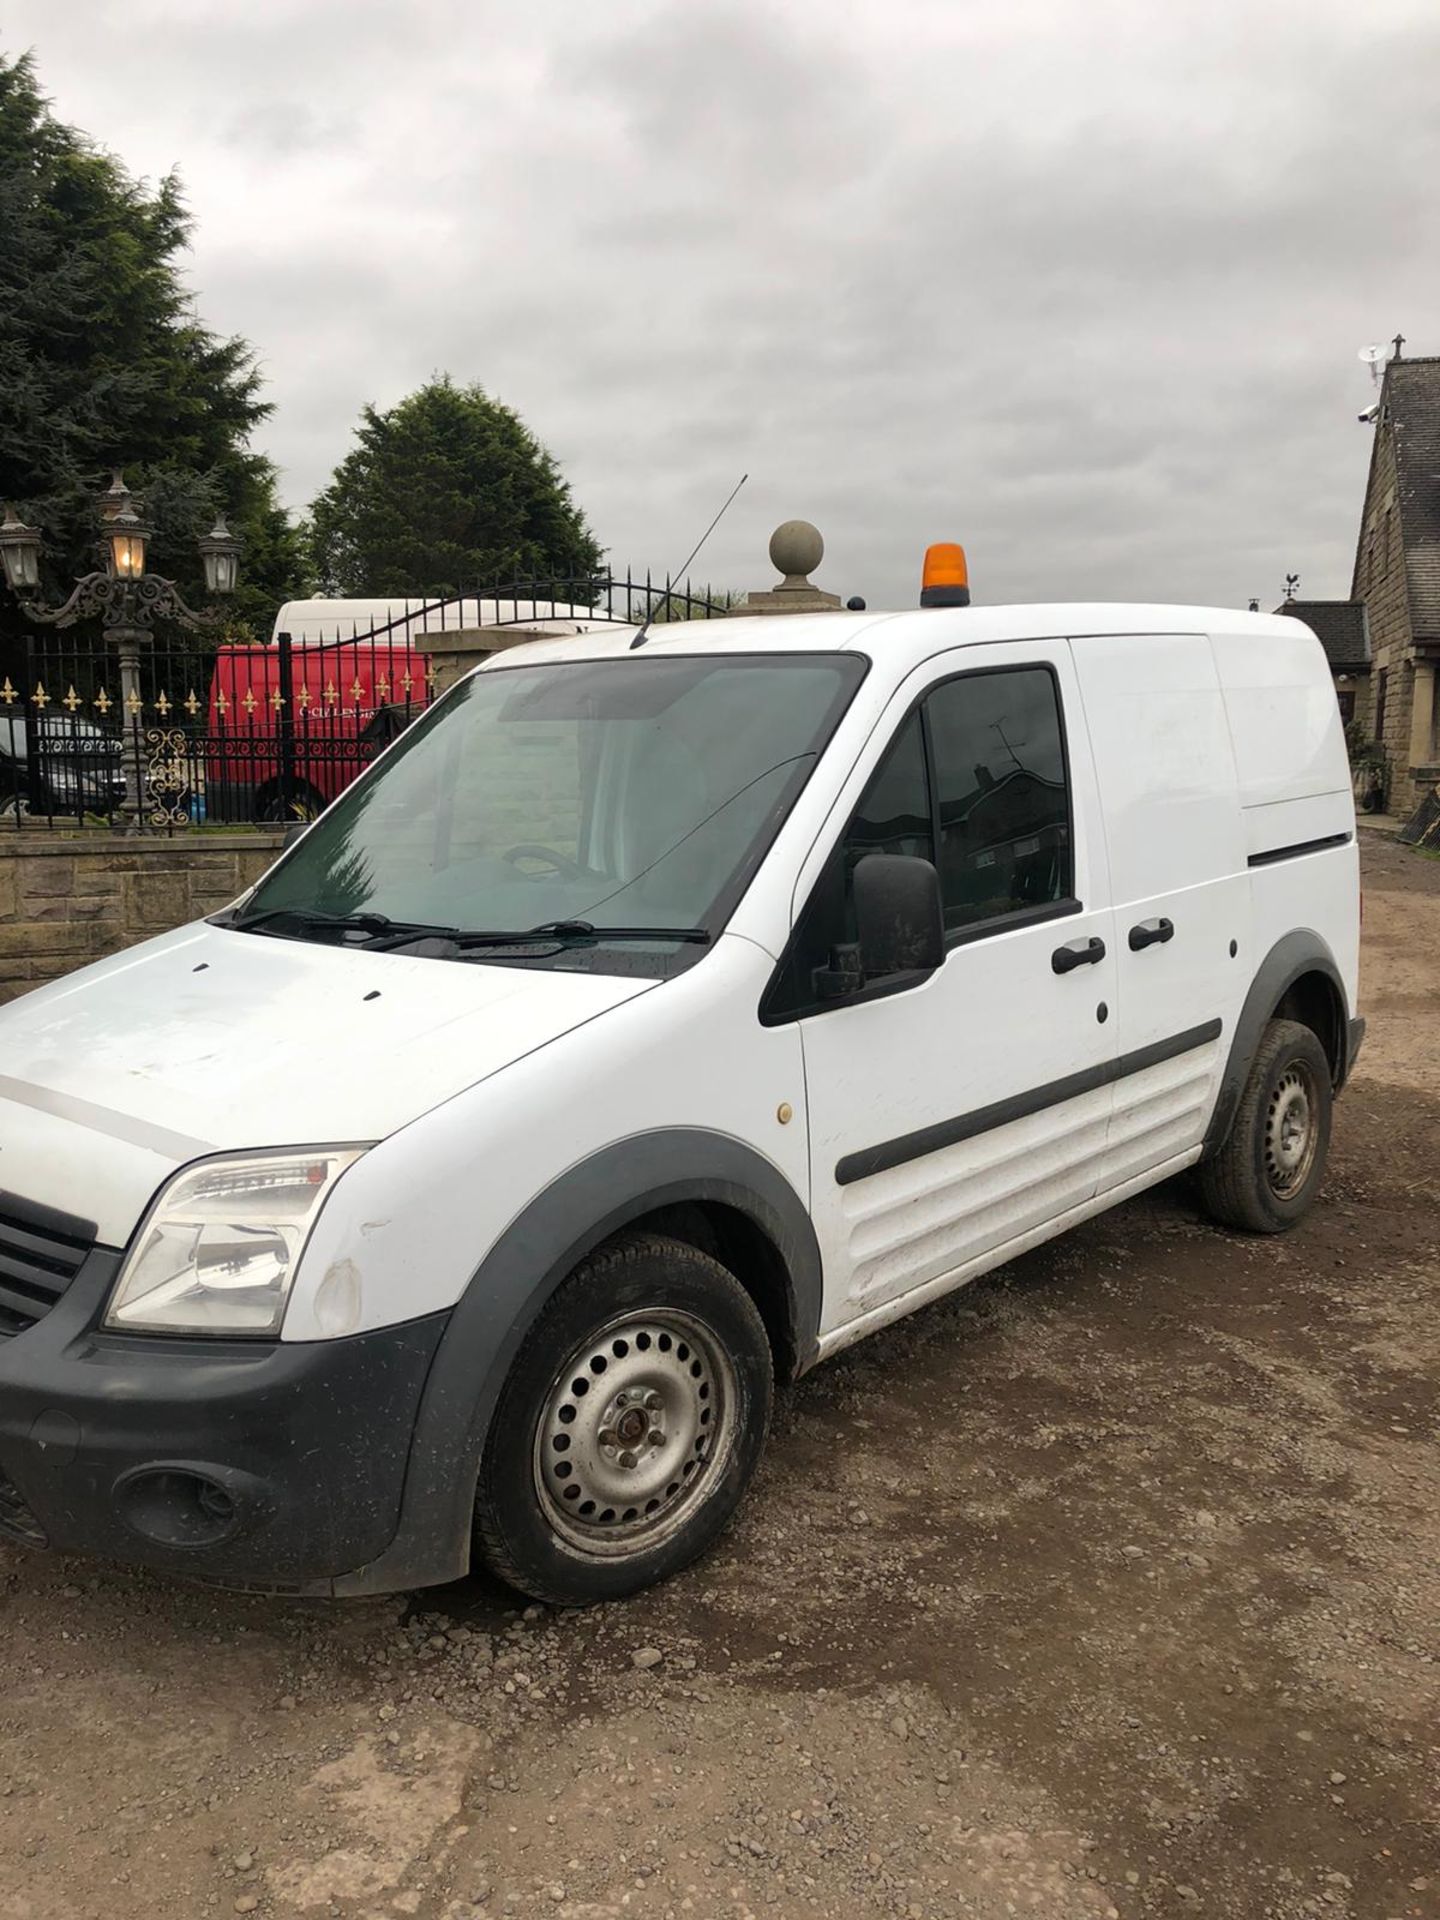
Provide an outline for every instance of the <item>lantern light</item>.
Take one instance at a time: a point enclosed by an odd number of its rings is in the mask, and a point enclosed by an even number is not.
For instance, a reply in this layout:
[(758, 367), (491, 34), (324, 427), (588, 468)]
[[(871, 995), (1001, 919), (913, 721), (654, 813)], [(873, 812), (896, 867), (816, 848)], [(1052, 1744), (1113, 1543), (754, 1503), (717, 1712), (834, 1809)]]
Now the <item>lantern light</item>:
[(7, 581), (12, 590), (23, 598), (32, 594), (38, 589), (40, 540), (38, 532), (20, 520), (13, 507), (7, 503), (3, 522), (0, 526), (0, 551)]
[(151, 530), (143, 524), (128, 504), (112, 514), (108, 514), (105, 538), (109, 568), (113, 578), (123, 581), (138, 581), (145, 573), (146, 549)]
[(198, 543), (204, 566), (207, 591), (213, 595), (226, 595), (235, 591), (241, 542), (230, 532), (223, 515), (218, 515), (214, 527)]

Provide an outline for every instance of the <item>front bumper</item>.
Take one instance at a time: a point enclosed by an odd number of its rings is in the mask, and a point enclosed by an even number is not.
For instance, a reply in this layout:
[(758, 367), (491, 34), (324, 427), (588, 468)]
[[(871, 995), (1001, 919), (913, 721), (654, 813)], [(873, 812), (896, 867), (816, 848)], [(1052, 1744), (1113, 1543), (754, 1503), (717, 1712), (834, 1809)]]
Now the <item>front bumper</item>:
[(448, 1317), (444, 1313), (345, 1340), (300, 1344), (112, 1335), (97, 1330), (120, 1255), (97, 1247), (51, 1312), (19, 1336), (0, 1340), (0, 1540), (100, 1556), (233, 1585), (324, 1592), (336, 1577), (378, 1558), (396, 1533), (413, 1430), (424, 1385)]

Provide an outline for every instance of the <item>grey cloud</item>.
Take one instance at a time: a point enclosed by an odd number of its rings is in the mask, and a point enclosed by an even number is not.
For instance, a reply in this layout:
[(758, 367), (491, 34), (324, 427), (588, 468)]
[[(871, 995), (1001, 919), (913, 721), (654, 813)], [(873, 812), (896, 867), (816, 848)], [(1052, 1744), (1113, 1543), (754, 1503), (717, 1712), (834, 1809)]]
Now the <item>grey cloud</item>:
[(302, 97), (258, 101), (220, 119), (215, 132), (218, 142), (246, 154), (262, 148), (277, 160), (308, 152), (324, 152), (343, 130), (332, 116), (317, 115), (313, 104)]
[(1303, 13), (1218, 0), (1204, 13), (1128, 0), (1013, 0), (1004, 10), (963, 0), (617, 0), (532, 7), (339, 0), (138, 0), (128, 13), (10, 0), (7, 40), (33, 41), (58, 109), (152, 174), (178, 154), (198, 220), (193, 273), (201, 312), (256, 342), (277, 408), (264, 440), (302, 504), (343, 454), (362, 402), (389, 403), (439, 367), (480, 382), (519, 409), (559, 456), (615, 559), (663, 569), (685, 552), (744, 467), (753, 478), (700, 565), (716, 581), (761, 586), (769, 525), (798, 511), (823, 525), (830, 585), (905, 605), (928, 539), (965, 538), (983, 597), (1273, 598), (1293, 565), (1311, 593), (1344, 592), (1369, 440), (1353, 417), (1368, 396), (1355, 348), (1405, 325), (1418, 352), (1440, 297), (1433, 76), (1440, 63), (1440, 18), (1418, 0), (1312, 0)]

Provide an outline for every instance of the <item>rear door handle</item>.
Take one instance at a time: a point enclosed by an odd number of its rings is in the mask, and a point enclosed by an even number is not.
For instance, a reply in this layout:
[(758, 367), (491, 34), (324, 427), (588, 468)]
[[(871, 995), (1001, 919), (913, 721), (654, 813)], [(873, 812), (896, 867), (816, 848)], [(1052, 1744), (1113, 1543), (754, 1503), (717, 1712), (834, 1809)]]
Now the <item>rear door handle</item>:
[(1144, 921), (1131, 928), (1128, 935), (1128, 945), (1131, 950), (1137, 952), (1153, 944), (1166, 943), (1173, 938), (1175, 929), (1172, 920), (1161, 917)]
[(1077, 939), (1055, 949), (1052, 954), (1052, 969), (1057, 974), (1064, 974), (1082, 966), (1096, 964), (1103, 960), (1106, 954), (1105, 942), (1097, 936), (1086, 939)]

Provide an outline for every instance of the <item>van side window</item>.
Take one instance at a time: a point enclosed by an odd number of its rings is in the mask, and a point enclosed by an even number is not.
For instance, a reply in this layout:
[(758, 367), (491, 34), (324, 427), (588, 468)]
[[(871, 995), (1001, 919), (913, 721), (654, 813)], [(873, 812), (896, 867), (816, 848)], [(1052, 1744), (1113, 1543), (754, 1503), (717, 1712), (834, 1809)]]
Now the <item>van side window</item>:
[(934, 859), (931, 810), (922, 731), (918, 712), (912, 714), (903, 726), (859, 802), (842, 842), (848, 895), (848, 877), (859, 860), (869, 853), (890, 853)]
[(862, 796), (840, 842), (833, 851), (802, 914), (784, 962), (765, 997), (761, 1017), (768, 1021), (783, 1020), (830, 1003), (817, 988), (816, 974), (836, 964), (837, 950), (855, 941), (852, 877), (856, 864), (869, 853), (889, 853), (934, 858), (931, 803), (921, 719), (918, 710), (906, 719)]
[(852, 877), (859, 860), (869, 853), (907, 854), (933, 860), (939, 871), (946, 928), (958, 942), (1025, 910), (1073, 907), (1074, 876), (1068, 776), (1058, 686), (1049, 668), (1031, 666), (962, 673), (936, 687), (903, 723), (823, 870), (760, 1009), (762, 1021), (773, 1024), (845, 1002), (827, 989), (827, 976), (844, 973), (847, 946), (855, 941)]
[(1049, 671), (1038, 667), (966, 674), (936, 688), (926, 703), (936, 790), (940, 851), (939, 868), (946, 929), (963, 929), (1019, 910), (1058, 903), (1072, 896), (1073, 870), (1065, 754), (1056, 683)]

